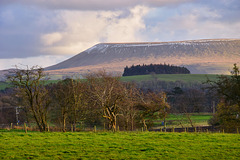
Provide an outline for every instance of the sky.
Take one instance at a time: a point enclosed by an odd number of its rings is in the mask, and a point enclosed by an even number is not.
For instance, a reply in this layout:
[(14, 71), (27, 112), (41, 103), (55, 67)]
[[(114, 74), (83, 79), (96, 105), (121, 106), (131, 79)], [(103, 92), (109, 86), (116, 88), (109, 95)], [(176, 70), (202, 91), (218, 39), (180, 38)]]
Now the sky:
[(16, 65), (27, 65), (31, 66), (36, 65), (43, 67), (50, 66), (65, 60), (99, 43), (112, 42), (158, 42), (203, 39), (228, 38), (240, 38), (240, 0), (103, 0), (5, 0), (0, 0), (0, 70), (12, 68)]

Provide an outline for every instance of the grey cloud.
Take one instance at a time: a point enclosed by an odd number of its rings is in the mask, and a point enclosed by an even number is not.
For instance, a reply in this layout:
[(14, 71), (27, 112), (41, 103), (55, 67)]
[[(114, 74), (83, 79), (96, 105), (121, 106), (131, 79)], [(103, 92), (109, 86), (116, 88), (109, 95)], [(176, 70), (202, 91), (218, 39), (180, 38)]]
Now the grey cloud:
[[(142, 16), (147, 13), (148, 7), (139, 6), (129, 9), (118, 11), (69, 11), (63, 10), (52, 11), (36, 7), (18, 6), (13, 5), (1, 9), (0, 12), (0, 58), (20, 58), (44, 55), (75, 54), (101, 41), (135, 41), (136, 38), (134, 33), (138, 31), (138, 29), (144, 27), (141, 20)], [(125, 32), (126, 36), (123, 36)]]
[(215, 19), (218, 21), (225, 21), (227, 23), (232, 23), (239, 22), (240, 20), (240, 1), (238, 0), (197, 0), (196, 4), (203, 6), (205, 6), (217, 12), (222, 16)]
[(32, 5), (39, 6), (51, 9), (55, 9), (80, 10), (112, 10), (121, 8), (132, 7), (138, 5), (145, 5), (153, 7), (156, 7), (168, 5), (174, 5), (193, 1), (195, 0), (147, 0), (149, 1), (143, 0), (103, 0), (105, 1), (97, 0), (57, 0), (59, 1), (53, 0), (23, 0), (19, 1), (15, 0), (0, 0), (0, 5), (20, 4), (27, 5)]
[[(151, 23), (147, 22), (147, 27), (145, 35), (147, 40), (151, 41), (153, 39), (156, 41), (169, 41), (176, 40), (199, 39), (224, 38), (240, 38), (239, 28), (240, 26), (240, 12), (237, 8), (239, 7), (240, 1), (236, 0), (227, 1), (221, 0), (220, 1), (214, 0), (200, 0), (195, 3), (191, 3), (177, 7), (178, 11), (175, 13), (168, 8), (165, 12), (164, 18), (154, 19), (156, 23)], [(144, 21), (154, 21), (151, 19), (147, 19)]]
[(36, 10), (36, 9), (12, 7), (7, 7), (7, 8), (0, 10), (0, 26), (1, 30), (0, 31), (0, 58), (20, 58), (32, 56), (38, 56), (44, 54), (49, 54), (40, 52), (41, 44), (39, 38), (42, 34), (46, 32), (50, 32), (58, 29), (58, 24), (54, 23), (54, 19), (56, 16), (51, 12)]
[[(90, 47), (96, 43), (105, 41), (109, 42), (122, 41), (164, 41), (208, 38), (239, 38), (240, 4), (240, 0), (147, 0), (107, 0), (103, 1), (99, 0), (13, 0), (0, 0), (0, 58), (19, 58), (24, 57), (55, 54), (65, 54), (59, 52), (65, 51), (71, 54), (75, 54), (75, 49), (80, 52), (82, 47)], [(140, 15), (141, 11), (135, 14), (137, 18), (132, 15), (130, 7), (140, 5), (153, 7), (148, 10), (157, 10), (151, 14), (146, 14)], [(49, 39), (45, 44), (40, 40)], [(93, 10), (91, 11), (77, 11), (75, 10)], [(68, 11), (67, 15), (60, 13)], [(95, 11), (96, 10), (111, 10), (109, 11)], [(71, 48), (71, 47), (80, 46), (77, 48)], [(54, 11), (51, 9), (60, 9)], [(168, 6), (166, 7), (158, 7), (160, 6)]]
[(11, 35), (7, 34), (0, 33), (1, 36), (0, 41), (0, 49), (1, 47), (0, 54), (0, 58), (20, 58), (33, 56), (37, 56), (42, 53), (39, 52), (40, 49), (38, 37), (38, 34), (34, 34), (34, 33), (27, 35), (23, 33), (15, 33)]

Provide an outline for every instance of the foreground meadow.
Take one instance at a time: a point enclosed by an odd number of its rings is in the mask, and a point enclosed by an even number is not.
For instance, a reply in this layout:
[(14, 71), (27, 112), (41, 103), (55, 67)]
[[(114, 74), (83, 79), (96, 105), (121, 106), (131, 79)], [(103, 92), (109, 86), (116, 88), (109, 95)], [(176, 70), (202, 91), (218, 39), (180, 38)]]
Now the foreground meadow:
[(240, 134), (200, 133), (173, 133), (151, 132), (119, 132), (115, 133), (107, 132), (99, 132), (95, 133), (91, 132), (77, 132), (73, 133), (69, 132), (65, 133), (55, 132), (49, 133), (29, 132), (26, 134), (20, 131), (10, 131), (0, 130), (0, 159), (238, 159), (240, 156)]

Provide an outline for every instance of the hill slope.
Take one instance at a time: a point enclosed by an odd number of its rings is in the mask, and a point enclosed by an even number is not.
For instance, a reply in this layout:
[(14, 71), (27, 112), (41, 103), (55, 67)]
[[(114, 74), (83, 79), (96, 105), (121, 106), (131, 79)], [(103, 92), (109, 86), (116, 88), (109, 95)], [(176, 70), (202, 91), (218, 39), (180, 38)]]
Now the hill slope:
[(101, 43), (94, 46), (85, 51), (84, 51), (69, 59), (60, 63), (46, 68), (51, 73), (56, 73), (83, 72), (90, 71), (99, 69), (104, 68), (107, 70), (123, 72), (123, 68), (126, 66), (130, 66), (134, 64), (147, 64), (154, 63), (152, 64), (166, 63), (183, 66), (187, 67), (192, 73), (204, 74), (209, 73), (216, 74), (225, 73), (229, 73), (228, 71), (234, 65), (232, 64), (240, 62), (240, 39), (214, 39), (212, 40), (201, 40), (181, 41), (171, 42), (127, 43)]

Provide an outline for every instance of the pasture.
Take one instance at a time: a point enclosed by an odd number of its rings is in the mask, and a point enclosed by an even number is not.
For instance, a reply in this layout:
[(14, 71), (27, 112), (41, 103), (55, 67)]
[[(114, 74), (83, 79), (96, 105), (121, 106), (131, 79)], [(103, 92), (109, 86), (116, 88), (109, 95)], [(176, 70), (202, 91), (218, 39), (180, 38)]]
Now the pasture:
[(64, 133), (56, 132), (43, 133), (37, 132), (28, 132), (27, 134), (21, 131), (14, 131), (0, 130), (0, 159), (238, 159), (240, 156), (240, 134), (204, 133), (173, 133), (151, 132), (118, 132), (114, 133), (110, 132), (68, 132)]
[[(145, 75), (129, 76), (121, 77), (121, 81), (126, 82), (134, 82), (149, 81), (154, 79), (156, 80), (170, 82), (183, 81), (181, 82), (191, 83), (195, 82), (200, 83), (206, 82), (207, 78), (211, 79), (209, 80), (216, 80), (218, 76), (219, 75), (210, 74), (204, 75), (206, 74), (158, 74), (154, 75)], [(8, 82), (0, 82), (0, 90), (3, 90), (8, 87), (12, 87), (11, 86)], [(56, 83), (60, 80), (48, 80), (46, 84), (52, 83)]]
[[(191, 127), (191, 123), (190, 123), (189, 119), (191, 120), (193, 125), (196, 126), (207, 126), (208, 124), (209, 119), (212, 117), (212, 113), (191, 113), (187, 114), (171, 114), (167, 115), (166, 120), (166, 126), (169, 127)], [(157, 126), (161, 125), (162, 120), (158, 120), (154, 122), (155, 126)]]
[(172, 82), (178, 81), (189, 82), (197, 82), (199, 83), (206, 82), (207, 78), (209, 78), (211, 80), (216, 80), (218, 76), (219, 75), (211, 74), (159, 74), (153, 75), (149, 74), (151, 75), (143, 75), (131, 76), (121, 77), (121, 80), (124, 81), (133, 81), (137, 82), (142, 81), (146, 81), (156, 79), (161, 81)]

